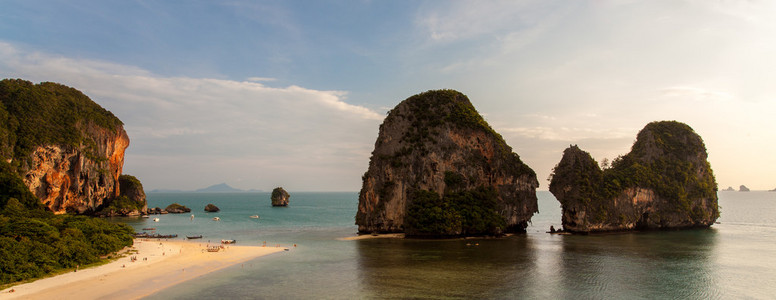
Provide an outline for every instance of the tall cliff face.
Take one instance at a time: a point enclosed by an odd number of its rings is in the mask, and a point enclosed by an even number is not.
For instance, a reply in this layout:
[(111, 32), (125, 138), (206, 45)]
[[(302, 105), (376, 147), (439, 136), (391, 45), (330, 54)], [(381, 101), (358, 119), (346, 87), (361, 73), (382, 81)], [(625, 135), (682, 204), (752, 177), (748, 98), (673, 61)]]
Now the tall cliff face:
[(122, 172), (125, 150), (129, 144), (129, 139), (122, 126), (121, 121), (77, 90), (53, 83), (32, 84), (26, 80), (0, 80), (0, 119), (7, 121), (0, 126), (0, 156), (13, 167), (33, 194), (50, 210), (59, 213), (70, 211), (82, 213), (92, 211), (120, 195), (119, 176)]
[[(452, 90), (428, 91), (408, 98), (391, 110), (381, 126), (359, 196), (359, 202), (356, 223), (361, 233), (382, 232), (406, 232), (410, 235), (444, 235), (495, 234), (503, 232), (522, 232), (532, 215), (538, 211), (535, 190), (538, 186), (535, 174), (490, 127), (476, 111), (465, 95)], [(476, 210), (486, 217), (472, 219), (466, 213)], [(433, 222), (446, 224), (441, 227)]]
[(118, 180), (122, 172), (125, 150), (129, 144), (129, 140), (122, 127), (115, 131), (99, 130), (98, 134), (92, 135), (97, 146), (97, 156), (87, 155), (83, 146), (75, 147), (64, 147), (60, 145), (52, 145), (38, 146), (31, 155), (31, 163), (23, 168), (22, 173), (24, 182), (49, 210), (59, 213), (63, 213), (69, 210), (80, 213), (95, 209), (105, 202), (118, 196), (120, 192)]
[(560, 162), (555, 168), (550, 185), (550, 190), (562, 205), (562, 222), (565, 230), (573, 232), (590, 232), (644, 229), (661, 229), (711, 226), (719, 216), (717, 197), (717, 185), (707, 158), (705, 146), (701, 138), (686, 124), (673, 121), (652, 122), (640, 131), (630, 153), (614, 160), (611, 167), (602, 170), (589, 154), (575, 146), (566, 149)]

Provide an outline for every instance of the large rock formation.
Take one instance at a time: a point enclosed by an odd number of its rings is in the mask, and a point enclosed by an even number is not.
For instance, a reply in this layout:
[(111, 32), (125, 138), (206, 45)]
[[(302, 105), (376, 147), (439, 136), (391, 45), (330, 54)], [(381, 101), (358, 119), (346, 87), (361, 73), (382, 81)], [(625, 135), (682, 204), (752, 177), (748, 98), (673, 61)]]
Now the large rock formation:
[(60, 214), (69, 211), (83, 213), (92, 211), (106, 204), (120, 195), (119, 176), (122, 172), (125, 150), (129, 144), (129, 139), (119, 119), (75, 89), (54, 83), (41, 83), (36, 85), (24, 80), (6, 80), (0, 81), (0, 146), (0, 158), (9, 163), (31, 191), (50, 210)]
[(404, 232), (409, 236), (447, 236), (497, 234), (505, 232), (523, 232), (533, 214), (538, 211), (535, 189), (539, 186), (534, 171), (522, 162), (519, 157), (477, 112), (465, 95), (453, 90), (437, 90), (415, 95), (403, 101), (390, 111), (380, 128), (367, 172), (363, 175), (356, 221), (360, 233), (377, 233)]
[(698, 227), (709, 227), (719, 216), (717, 197), (717, 184), (707, 158), (705, 146), (700, 136), (685, 124), (674, 121), (652, 122), (640, 131), (630, 153), (614, 160), (610, 168), (602, 170), (589, 154), (575, 146), (566, 149), (561, 160), (554, 170), (549, 188), (562, 205), (562, 222), (564, 230), (583, 233), (609, 231)]
[(271, 196), (271, 205), (276, 207), (277, 206), (288, 206), (290, 196), (288, 192), (286, 191), (281, 187), (276, 187), (278, 188), (273, 189)]
[(739, 190), (741, 192), (749, 192), (750, 190), (749, 188), (744, 185), (740, 185)]

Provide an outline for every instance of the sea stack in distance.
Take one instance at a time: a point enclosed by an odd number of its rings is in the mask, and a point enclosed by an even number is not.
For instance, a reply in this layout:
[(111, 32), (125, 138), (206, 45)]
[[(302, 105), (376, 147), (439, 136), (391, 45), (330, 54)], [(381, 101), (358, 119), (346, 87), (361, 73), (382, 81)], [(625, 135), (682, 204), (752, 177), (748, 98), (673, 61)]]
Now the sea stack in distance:
[(520, 160), (499, 134), (489, 126), (464, 94), (453, 90), (433, 90), (407, 98), (390, 111), (380, 127), (367, 172), (363, 175), (356, 220), (359, 233), (404, 233), (409, 237), (439, 237), (485, 235), (498, 235), (509, 232), (523, 232), (537, 208), (536, 190), (538, 182), (534, 171)]
[(289, 193), (285, 191), (282, 187), (277, 187), (272, 191), (271, 198), (271, 205), (274, 207), (283, 207), (288, 206), (290, 197)]
[(211, 203), (212, 204), (207, 204), (205, 208), (204, 207), (204, 211), (209, 212), (218, 212), (221, 210), (218, 207)]
[(613, 231), (709, 227), (719, 216), (716, 181), (707, 158), (706, 148), (702, 139), (690, 126), (676, 121), (662, 121), (649, 123), (639, 133), (630, 153), (615, 159), (610, 167), (604, 166), (603, 171), (590, 154), (573, 145), (566, 149), (561, 160), (554, 170), (549, 189), (561, 204), (563, 230), (570, 232), (583, 233)]

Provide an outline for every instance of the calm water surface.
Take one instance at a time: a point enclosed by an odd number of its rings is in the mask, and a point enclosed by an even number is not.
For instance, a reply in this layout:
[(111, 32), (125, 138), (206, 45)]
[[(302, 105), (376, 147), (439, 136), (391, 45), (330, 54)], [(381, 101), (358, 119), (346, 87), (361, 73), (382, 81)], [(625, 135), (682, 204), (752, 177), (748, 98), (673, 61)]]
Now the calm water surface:
[[(194, 209), (194, 220), (188, 214), (159, 216), (160, 222), (143, 219), (123, 219), (139, 231), (145, 227), (156, 227), (158, 233), (203, 234), (204, 240), (237, 239), (239, 244), (258, 245), (265, 240), (268, 245), (299, 245), (290, 251), (267, 256), (192, 280), (152, 295), (149, 299), (238, 299), (405, 298), (636, 299), (723, 299), (736, 298), (773, 299), (776, 295), (776, 192), (719, 192), (722, 216), (712, 229), (585, 236), (560, 236), (543, 233), (552, 225), (560, 226), (560, 205), (549, 192), (538, 192), (540, 214), (535, 215), (527, 234), (502, 239), (410, 240), (383, 239), (346, 241), (336, 239), (355, 235), (354, 217), (357, 204), (357, 193), (292, 193), (290, 207), (270, 208), (269, 193), (213, 194), (148, 194), (149, 206), (164, 207), (175, 201)], [(202, 210), (207, 203), (213, 203), (222, 209), (217, 213), (206, 213)], [(211, 221), (214, 216), (222, 218), (219, 222)], [(261, 219), (248, 218), (257, 213)]]

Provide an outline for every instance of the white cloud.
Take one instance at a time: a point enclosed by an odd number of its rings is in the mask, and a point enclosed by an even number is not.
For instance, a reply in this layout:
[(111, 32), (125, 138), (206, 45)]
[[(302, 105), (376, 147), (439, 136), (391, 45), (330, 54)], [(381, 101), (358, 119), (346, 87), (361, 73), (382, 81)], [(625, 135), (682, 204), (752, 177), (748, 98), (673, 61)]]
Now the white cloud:
[[(8, 43), (0, 43), (0, 75), (4, 77), (23, 78), (34, 82), (53, 81), (77, 88), (120, 118), (124, 123), (131, 140), (125, 161), (125, 171), (139, 177), (148, 188), (178, 188), (191, 189), (221, 182), (242, 182), (244, 188), (271, 188), (271, 184), (295, 185), (297, 190), (356, 190), (360, 185), (360, 176), (367, 167), (369, 154), (382, 116), (370, 109), (345, 102), (347, 93), (340, 91), (321, 91), (292, 86), (282, 88), (268, 87), (256, 82), (205, 78), (163, 77), (135, 67), (99, 61), (61, 57), (44, 53), (27, 51)], [(348, 173), (352, 178), (340, 178)]]
[(597, 128), (585, 127), (581, 128), (559, 127), (545, 127), (537, 126), (535, 127), (498, 128), (495, 130), (505, 136), (516, 136), (538, 140), (573, 142), (588, 139), (604, 140), (613, 139), (621, 139), (635, 136), (636, 129), (632, 128)]
[(257, 82), (270, 82), (278, 80), (276, 78), (266, 77), (249, 77), (245, 79), (248, 81)]
[(661, 96), (684, 100), (689, 100), (701, 102), (720, 101), (730, 101), (736, 99), (728, 93), (718, 91), (708, 90), (702, 88), (687, 86), (677, 86), (675, 87), (665, 88), (661, 90)]

